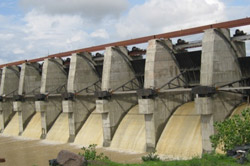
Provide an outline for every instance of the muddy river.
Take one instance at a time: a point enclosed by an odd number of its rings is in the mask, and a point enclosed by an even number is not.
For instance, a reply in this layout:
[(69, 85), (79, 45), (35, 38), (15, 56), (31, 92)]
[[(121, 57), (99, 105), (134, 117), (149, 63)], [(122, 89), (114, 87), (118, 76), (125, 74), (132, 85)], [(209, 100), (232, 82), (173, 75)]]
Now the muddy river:
[[(76, 153), (81, 152), (80, 147), (72, 144), (58, 144), (42, 140), (32, 140), (22, 139), (22, 137), (9, 137), (0, 135), (0, 158), (5, 158), (6, 162), (4, 163), (0, 163), (0, 166), (35, 166), (33, 165), (40, 166), (49, 166), (48, 160), (56, 158), (59, 151), (63, 149), (71, 151)], [(141, 156), (145, 154), (136, 154), (113, 151), (107, 148), (97, 148), (97, 152), (101, 153), (102, 152), (112, 160), (117, 162), (124, 163), (136, 163), (141, 162)]]

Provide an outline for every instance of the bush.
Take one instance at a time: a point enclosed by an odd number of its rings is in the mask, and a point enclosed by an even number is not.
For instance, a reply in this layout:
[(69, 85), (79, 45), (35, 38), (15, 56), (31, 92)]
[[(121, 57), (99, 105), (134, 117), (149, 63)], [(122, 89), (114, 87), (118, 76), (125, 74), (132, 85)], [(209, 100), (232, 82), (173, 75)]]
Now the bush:
[(222, 122), (216, 122), (214, 126), (218, 133), (210, 137), (210, 139), (212, 143), (212, 146), (215, 150), (219, 145), (222, 150), (226, 152), (226, 151), (231, 150), (237, 146), (245, 145), (250, 143), (250, 109), (246, 109), (242, 111), (241, 116), (240, 115), (236, 115), (231, 118), (226, 120)]
[(82, 151), (83, 149), (83, 153), (79, 153), (79, 155), (85, 156), (83, 157), (87, 160), (109, 160), (109, 159), (106, 155), (105, 157), (103, 153), (97, 154), (96, 149), (97, 144), (96, 146), (96, 144), (93, 144), (89, 145), (86, 149), (86, 147), (81, 148)]
[(160, 161), (160, 159), (158, 155), (157, 156), (156, 151), (152, 152), (151, 151), (148, 155), (144, 156), (142, 156), (142, 160), (145, 162), (150, 161)]

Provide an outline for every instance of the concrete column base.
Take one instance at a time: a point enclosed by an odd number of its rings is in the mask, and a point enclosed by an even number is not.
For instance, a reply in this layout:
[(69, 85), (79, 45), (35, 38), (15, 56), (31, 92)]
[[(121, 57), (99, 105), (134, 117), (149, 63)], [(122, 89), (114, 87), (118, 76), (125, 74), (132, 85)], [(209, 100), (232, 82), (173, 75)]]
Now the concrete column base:
[(3, 110), (2, 102), (0, 102), (0, 133), (2, 133), (4, 129), (4, 116), (3, 113), (4, 115)]
[(151, 145), (147, 144), (146, 147), (146, 152), (150, 152), (148, 153), (153, 152), (157, 151), (156, 150), (155, 146), (154, 148), (155, 145)]
[(3, 119), (4, 115), (3, 117), (3, 112), (4, 111), (0, 110), (0, 133), (2, 133), (4, 128), (4, 117)]
[(44, 139), (45, 139), (47, 134), (46, 115), (46, 111), (47, 107), (45, 101), (35, 101), (35, 104), (36, 112), (40, 112), (41, 113), (41, 117), (42, 129), (41, 128), (42, 132), (41, 137), (39, 138)]
[(42, 130), (41, 128), (42, 132), (41, 137), (39, 138), (44, 139), (45, 139), (48, 131), (47, 132), (47, 127), (46, 123), (47, 125), (46, 120), (46, 113), (47, 112), (43, 111), (41, 113), (41, 119), (42, 123), (41, 121), (42, 125)]
[(23, 122), (22, 113), (23, 112), (19, 111), (16, 113), (18, 114), (19, 126), (19, 131), (18, 135), (21, 136), (24, 130), (23, 126)]
[(21, 103), (22, 104), (20, 101), (16, 101), (14, 102), (13, 103), (13, 107), (14, 113), (15, 111), (18, 115), (19, 123), (19, 131), (18, 135), (21, 136), (23, 132), (23, 126), (22, 123), (23, 125), (22, 116), (22, 111), (21, 113), (22, 109), (21, 107), (22, 107)]
[(36, 112), (42, 112), (40, 113), (45, 112), (46, 108), (47, 109), (45, 101), (35, 101), (35, 104)]
[(68, 113), (73, 113), (73, 104), (74, 104), (72, 100), (63, 100), (62, 104), (63, 108), (63, 112)]
[(96, 100), (96, 112), (101, 114), (110, 112), (108, 111), (109, 109), (108, 105), (109, 106), (108, 102), (109, 104), (109, 101), (107, 100)]
[(202, 144), (202, 149), (203, 153), (211, 153), (213, 150), (210, 140), (210, 136), (214, 134), (214, 124), (213, 115), (214, 103), (212, 98), (210, 97), (198, 97), (200, 98), (196, 98), (195, 101), (196, 112), (201, 115), (201, 126)]
[(63, 112), (66, 113), (70, 114), (69, 115), (68, 118), (69, 116), (69, 134), (70, 134), (68, 142), (72, 143), (72, 141), (73, 143), (76, 136), (75, 122), (74, 113), (74, 101), (70, 100), (63, 100), (62, 104), (63, 108)]
[(210, 140), (210, 136), (214, 134), (214, 128), (213, 124), (214, 124), (213, 116), (212, 114), (210, 115), (201, 115), (201, 125), (202, 141), (202, 149), (203, 153), (211, 153), (213, 150), (212, 145)]
[(112, 126), (111, 128), (109, 113), (110, 115), (109, 106), (109, 101), (107, 100), (96, 100), (96, 112), (102, 114), (103, 128), (103, 147), (109, 147), (111, 143), (112, 137)]
[(109, 147), (111, 143), (112, 139), (112, 130), (113, 128), (111, 127), (110, 120), (109, 115), (110, 117), (109, 113), (102, 113), (103, 129), (103, 147)]
[(112, 142), (108, 140), (104, 140), (103, 143), (103, 147), (110, 147), (111, 143)]
[(140, 114), (144, 114), (145, 121), (146, 133), (146, 150), (147, 152), (151, 152), (155, 151), (156, 145), (156, 137), (155, 122), (154, 118), (155, 104), (155, 100), (153, 99), (140, 99), (138, 100), (139, 104), (139, 112)]
[(213, 101), (211, 97), (198, 97), (200, 98), (196, 98), (195, 101), (195, 106), (197, 114), (204, 115), (211, 115), (213, 112)]
[(156, 134), (155, 123), (154, 114), (146, 114), (144, 115), (145, 119), (146, 135), (146, 150), (147, 152), (151, 152), (155, 150), (156, 146)]
[(68, 112), (69, 124), (69, 134), (70, 136), (68, 141), (70, 142), (74, 142), (74, 140), (76, 136), (77, 132), (76, 134), (75, 118), (75, 114), (73, 113), (73, 109), (72, 112)]
[[(114, 133), (115, 129), (115, 127), (109, 126), (104, 126), (103, 129), (104, 134), (103, 132), (104, 136), (103, 141), (103, 147), (108, 147), (112, 144), (111, 143), (113, 135), (112, 134)], [(106, 117), (108, 114), (102, 114), (102, 118)]]
[(73, 143), (75, 139), (76, 136), (74, 135), (70, 135), (69, 138), (68, 142), (71, 143)]
[(4, 103), (0, 102), (0, 133), (2, 133), (4, 129), (4, 115), (3, 108), (2, 104)]
[(20, 101), (16, 101), (14, 102), (13, 103), (13, 108), (15, 112), (20, 112), (22, 110), (21, 107), (21, 102)]
[(142, 114), (153, 114), (154, 112), (154, 103), (155, 103), (154, 99), (140, 99), (138, 100), (139, 104), (139, 113)]

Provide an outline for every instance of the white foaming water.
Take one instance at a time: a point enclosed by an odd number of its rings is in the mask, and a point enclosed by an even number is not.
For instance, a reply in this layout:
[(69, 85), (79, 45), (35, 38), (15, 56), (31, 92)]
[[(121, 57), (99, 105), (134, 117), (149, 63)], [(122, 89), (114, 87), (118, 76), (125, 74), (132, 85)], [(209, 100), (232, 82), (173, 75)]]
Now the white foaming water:
[(41, 133), (42, 135), (41, 129), (42, 131), (41, 120), (41, 116), (40, 112), (37, 112), (33, 117), (29, 123), (28, 124), (22, 135), (22, 137), (34, 139), (40, 139)]
[(93, 111), (90, 115), (86, 121), (83, 126), (78, 133), (75, 139), (74, 144), (76, 144), (82, 146), (88, 146), (91, 144), (97, 144), (97, 146), (102, 146), (103, 140), (103, 133), (102, 122), (102, 118), (101, 114), (96, 113), (96, 111)]
[(54, 142), (64, 143), (68, 142), (69, 136), (69, 125), (68, 114), (66, 113), (61, 113), (52, 127), (49, 131), (46, 137), (46, 140)]
[(146, 144), (145, 125), (144, 115), (139, 113), (139, 106), (137, 105), (133, 107), (123, 119), (120, 124), (116, 131), (110, 146), (111, 149), (115, 149), (121, 151), (141, 152), (145, 152), (146, 148)]
[(169, 120), (158, 142), (156, 149), (159, 154), (167, 156), (167, 158), (176, 159), (186, 159), (194, 157), (201, 156), (202, 152), (202, 144), (200, 119), (200, 115), (196, 114), (194, 103), (195, 102), (189, 102), (179, 107), (172, 116)]
[(4, 130), (3, 133), (4, 135), (11, 136), (18, 136), (19, 132), (19, 124), (18, 113), (15, 113), (15, 114)]

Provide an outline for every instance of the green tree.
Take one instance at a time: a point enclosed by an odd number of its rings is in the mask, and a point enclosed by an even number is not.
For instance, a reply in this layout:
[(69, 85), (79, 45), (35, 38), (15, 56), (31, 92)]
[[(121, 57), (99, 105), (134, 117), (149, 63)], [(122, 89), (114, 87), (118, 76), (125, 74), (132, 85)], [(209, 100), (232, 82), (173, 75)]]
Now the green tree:
[(212, 143), (212, 147), (215, 149), (219, 146), (224, 151), (232, 150), (235, 146), (245, 145), (250, 143), (250, 110), (249, 108), (242, 111), (241, 115), (235, 115), (231, 118), (225, 120), (221, 122), (216, 122), (214, 126), (217, 132), (216, 134), (210, 137), (210, 139)]

